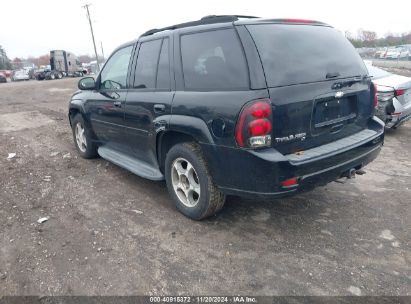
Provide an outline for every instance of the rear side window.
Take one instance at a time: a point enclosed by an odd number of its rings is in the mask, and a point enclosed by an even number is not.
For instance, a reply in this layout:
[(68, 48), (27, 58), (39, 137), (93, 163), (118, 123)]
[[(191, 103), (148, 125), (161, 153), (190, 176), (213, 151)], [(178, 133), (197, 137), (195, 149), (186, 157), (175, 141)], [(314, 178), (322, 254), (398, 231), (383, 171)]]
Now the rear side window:
[(168, 39), (164, 39), (163, 41), (159, 59), (157, 75), (156, 88), (159, 89), (170, 89), (170, 78), (169, 57), (169, 44)]
[(145, 42), (141, 44), (137, 59), (137, 62), (133, 87), (137, 89), (151, 89), (170, 90), (170, 78), (169, 55), (169, 38), (163, 39)]
[(217, 90), (240, 89), (248, 89), (248, 71), (242, 48), (234, 29), (225, 29), (192, 34), (188, 34), (181, 36), (181, 52), (184, 78), (185, 88), (189, 90)]
[(343, 35), (333, 28), (322, 26), (292, 25), (282, 24), (263, 24), (261, 25), (249, 25), (247, 27), (254, 39), (262, 60), (268, 86), (273, 87), (320, 81), (326, 80), (331, 77), (340, 78), (363, 75), (367, 75), (367, 71), (360, 57), (351, 44)]
[(154, 89), (156, 84), (156, 78), (157, 66), (162, 39), (158, 40), (150, 41), (142, 43), (138, 55), (135, 76), (134, 83), (133, 87), (143, 89), (150, 88)]

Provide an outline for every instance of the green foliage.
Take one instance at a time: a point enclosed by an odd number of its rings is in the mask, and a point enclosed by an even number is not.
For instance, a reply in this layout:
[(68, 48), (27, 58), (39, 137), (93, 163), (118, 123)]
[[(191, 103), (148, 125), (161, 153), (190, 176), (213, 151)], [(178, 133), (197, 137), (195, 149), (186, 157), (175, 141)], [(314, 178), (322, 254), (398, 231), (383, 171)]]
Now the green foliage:
[(10, 59), (8, 58), (6, 53), (2, 46), (0, 44), (0, 70), (7, 70), (12, 69), (12, 65)]

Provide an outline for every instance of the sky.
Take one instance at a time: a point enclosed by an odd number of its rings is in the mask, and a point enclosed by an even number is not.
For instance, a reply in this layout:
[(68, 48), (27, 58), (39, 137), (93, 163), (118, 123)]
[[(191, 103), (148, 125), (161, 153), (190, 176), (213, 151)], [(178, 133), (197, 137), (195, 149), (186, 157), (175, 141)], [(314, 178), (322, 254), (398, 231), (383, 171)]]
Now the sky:
[(381, 37), (388, 33), (398, 33), (411, 32), (411, 0), (397, 0), (392, 2), (369, 0), (341, 0), (337, 1), (327, 0), (287, 0), (283, 1), (273, 0), (205, 0), (201, 1), (189, 0), (170, 0), (166, 1), (154, 0), (147, 1), (105, 0), (1, 0), (0, 5), (0, 43), (6, 51), (9, 58), (45, 55), (52, 49), (63, 49), (79, 55), (94, 53), (89, 24), (83, 4), (89, 4), (98, 52), (102, 54), (101, 43), (106, 57), (120, 44), (137, 38), (141, 34), (151, 28), (159, 28), (178, 23), (197, 20), (206, 15), (220, 15), (227, 14), (250, 15), (268, 18), (290, 18), (311, 19), (325, 22), (344, 32), (348, 30), (355, 34), (359, 28), (374, 31)]

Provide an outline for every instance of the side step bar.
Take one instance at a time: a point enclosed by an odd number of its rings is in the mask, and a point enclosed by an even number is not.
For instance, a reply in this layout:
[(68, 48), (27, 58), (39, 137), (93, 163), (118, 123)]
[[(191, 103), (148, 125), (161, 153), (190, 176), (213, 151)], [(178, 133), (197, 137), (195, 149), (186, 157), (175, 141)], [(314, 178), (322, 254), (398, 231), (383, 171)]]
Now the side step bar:
[(157, 181), (164, 180), (164, 176), (159, 169), (152, 166), (135, 158), (129, 156), (108, 147), (102, 146), (98, 148), (98, 154), (103, 158), (141, 177), (152, 180)]

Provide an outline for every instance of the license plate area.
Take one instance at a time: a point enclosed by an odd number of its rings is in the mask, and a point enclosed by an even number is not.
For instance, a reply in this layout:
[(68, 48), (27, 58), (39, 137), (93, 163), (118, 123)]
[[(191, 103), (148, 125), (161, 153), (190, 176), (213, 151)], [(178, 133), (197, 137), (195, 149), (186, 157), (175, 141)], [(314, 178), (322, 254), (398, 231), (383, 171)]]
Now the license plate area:
[(321, 129), (331, 127), (336, 124), (348, 123), (356, 118), (358, 112), (357, 105), (357, 96), (348, 96), (341, 99), (330, 98), (318, 100), (315, 104), (313, 115), (313, 124), (315, 129)]

